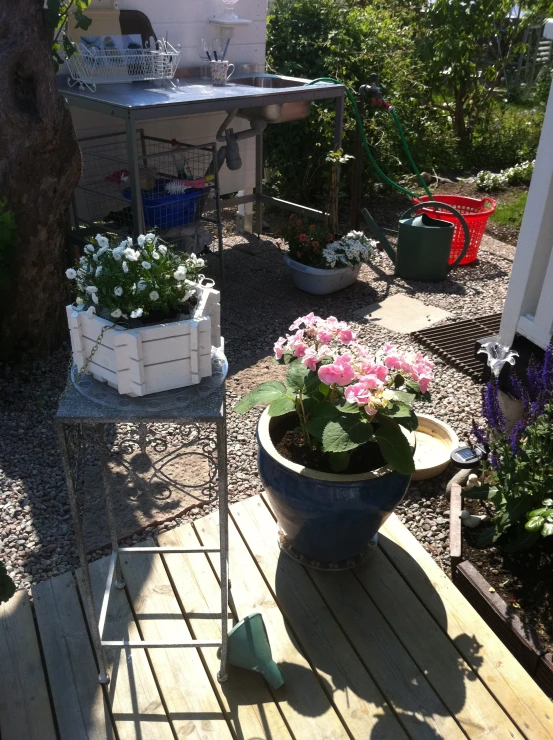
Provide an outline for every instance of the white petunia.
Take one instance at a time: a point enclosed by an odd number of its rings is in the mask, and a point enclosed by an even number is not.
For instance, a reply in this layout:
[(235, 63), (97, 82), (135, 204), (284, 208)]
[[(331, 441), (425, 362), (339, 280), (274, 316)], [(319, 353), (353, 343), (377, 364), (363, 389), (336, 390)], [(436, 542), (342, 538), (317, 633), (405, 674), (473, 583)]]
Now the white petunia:
[(84, 256), (79, 259), (80, 266), (81, 264), (82, 266), (87, 264), (87, 260)]
[(99, 257), (98, 253), (96, 253), (92, 255), (93, 259), (93, 260), (97, 262), (99, 258)]
[(111, 312), (111, 316), (116, 319), (121, 317), (122, 316), (122, 312), (121, 309), (118, 308)]
[(142, 261), (141, 265), (147, 270), (151, 269), (151, 263), (147, 261)]
[(178, 269), (173, 273), (174, 277), (177, 281), (184, 281), (186, 278), (187, 271), (184, 265), (179, 265)]
[(137, 318), (141, 317), (143, 313), (143, 309), (142, 308), (138, 308), (131, 312), (130, 317), (133, 318)]
[(113, 257), (115, 261), (121, 261), (121, 253), (116, 253), (115, 250), (112, 254)]
[(123, 255), (124, 254), (126, 258), (130, 261), (138, 261), (139, 257), (140, 257), (140, 253), (138, 250), (136, 251), (131, 247), (127, 247), (124, 251)]
[(67, 278), (72, 280), (76, 278), (77, 276), (77, 272), (72, 268), (68, 268), (65, 273)]
[(102, 270), (103, 269), (101, 265), (97, 267), (95, 273), (95, 277), (97, 277), (101, 274)]
[(102, 248), (109, 248), (109, 241), (106, 237), (99, 234), (97, 234), (95, 238), (96, 241), (98, 245)]
[(94, 245), (90, 244), (89, 244), (84, 247), (84, 251), (90, 254), (94, 253), (95, 249)]
[(145, 290), (147, 286), (147, 282), (144, 280), (139, 280), (138, 284), (136, 286), (139, 291), (143, 291)]
[(137, 238), (137, 244), (142, 248), (144, 245), (146, 237), (143, 235), (139, 235)]
[(122, 266), (122, 268), (125, 273), (128, 273), (129, 269), (128, 264), (126, 261), (123, 261)]
[(157, 240), (157, 237), (152, 233), (150, 232), (145, 235), (145, 240), (147, 244), (153, 243), (155, 244)]
[(86, 292), (90, 293), (91, 294), (96, 293), (98, 289), (96, 286), (92, 285), (90, 286), (88, 286), (85, 288)]
[(105, 252), (109, 251), (109, 247), (108, 246), (104, 246), (100, 248), (97, 253), (98, 257), (105, 253)]
[(89, 318), (91, 318), (96, 314), (96, 310), (94, 306), (90, 306), (87, 310), (86, 313)]
[(114, 291), (115, 296), (119, 297), (122, 296), (123, 292), (123, 288), (120, 286), (119, 286), (115, 288)]
[(79, 297), (77, 297), (76, 301), (77, 305), (83, 305), (84, 303), (84, 302), (83, 298)]
[(157, 251), (163, 255), (165, 255), (167, 252), (167, 247), (164, 245), (160, 245), (157, 247)]
[(158, 251), (154, 250), (152, 253), (152, 257), (157, 260), (161, 259), (160, 258), (160, 254)]
[(150, 300), (155, 301), (157, 301), (159, 298), (159, 294), (158, 292), (154, 290), (155, 291), (151, 291), (149, 295)]
[(92, 293), (91, 296), (93, 303), (97, 304), (99, 303), (99, 299), (98, 298), (97, 293)]

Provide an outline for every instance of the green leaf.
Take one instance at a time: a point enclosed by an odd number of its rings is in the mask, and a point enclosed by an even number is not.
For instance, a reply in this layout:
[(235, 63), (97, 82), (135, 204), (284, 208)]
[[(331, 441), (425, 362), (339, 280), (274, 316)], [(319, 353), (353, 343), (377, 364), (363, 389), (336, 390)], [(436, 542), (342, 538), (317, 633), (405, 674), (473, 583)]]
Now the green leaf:
[(360, 408), (358, 404), (354, 403), (351, 403), (344, 401), (339, 404), (338, 408), (341, 413), (353, 414), (358, 413)]
[(272, 401), (269, 407), (269, 416), (280, 416), (295, 410), (295, 401), (288, 396), (281, 396)]
[(323, 448), (324, 452), (345, 452), (355, 448), (369, 441), (373, 435), (373, 429), (372, 425), (358, 416), (348, 415), (327, 422), (322, 436)]
[(540, 516), (536, 516), (526, 522), (525, 527), (526, 530), (531, 532), (540, 531), (545, 521), (544, 517)]
[[(319, 387), (321, 383), (316, 372), (309, 370), (305, 380), (305, 389), (307, 393), (311, 394), (319, 391)], [(328, 388), (328, 386), (324, 386)]]
[(551, 522), (547, 521), (543, 526), (541, 532), (542, 536), (548, 536), (553, 535), (553, 522)]
[(341, 452), (333, 453), (328, 453), (331, 467), (332, 471), (337, 473), (341, 472), (347, 468), (349, 464), (350, 460), (350, 456), (348, 452)]
[(540, 536), (539, 532), (524, 532), (501, 546), (503, 550), (508, 553), (516, 553), (530, 548), (537, 542)]
[(308, 368), (299, 361), (297, 360), (290, 364), (289, 369), (286, 375), (286, 383), (289, 389), (296, 392), (301, 391), (305, 391), (305, 382), (310, 372)]
[(76, 28), (81, 28), (79, 29), (87, 30), (93, 21), (90, 17), (83, 15), (81, 11), (76, 11), (75, 13), (76, 25), (75, 23)]
[(329, 402), (324, 402), (322, 403), (313, 404), (311, 415), (307, 422), (307, 428), (310, 434), (321, 440), (328, 421), (332, 420), (339, 416), (338, 408)]
[(506, 506), (505, 514), (511, 524), (515, 523), (525, 516), (526, 516), (528, 508), (531, 503), (528, 499), (528, 496), (521, 496), (521, 497), (508, 500)]
[(536, 509), (527, 513), (528, 520), (529, 519), (536, 517), (541, 516), (547, 513), (550, 510), (546, 507), (541, 507), (543, 508)]
[(496, 486), (484, 485), (480, 487), (475, 487), (468, 489), (463, 489), (463, 496), (467, 498), (491, 501), (495, 502), (495, 500), (500, 490)]
[(323, 383), (320, 383), (317, 390), (322, 396), (326, 398), (326, 397), (330, 395), (331, 390), (330, 386), (327, 385)]
[(234, 408), (234, 412), (239, 413), (245, 413), (255, 406), (272, 402), (278, 398), (286, 395), (286, 388), (282, 382), (278, 381), (270, 381), (262, 384), (242, 398)]
[(393, 392), (394, 400), (402, 403), (407, 405), (411, 405), (416, 398), (416, 394), (405, 392), (407, 391), (394, 390)]
[[(408, 441), (401, 429), (396, 423), (387, 420), (387, 423), (383, 423), (375, 432), (374, 436), (386, 461), (397, 472), (407, 475), (411, 475), (415, 469), (413, 455)], [(382, 421), (379, 414), (378, 422)]]
[(497, 534), (497, 531), (495, 525), (486, 528), (478, 532), (475, 538), (473, 543), (475, 547), (480, 548), (485, 548), (490, 546), (493, 544)]

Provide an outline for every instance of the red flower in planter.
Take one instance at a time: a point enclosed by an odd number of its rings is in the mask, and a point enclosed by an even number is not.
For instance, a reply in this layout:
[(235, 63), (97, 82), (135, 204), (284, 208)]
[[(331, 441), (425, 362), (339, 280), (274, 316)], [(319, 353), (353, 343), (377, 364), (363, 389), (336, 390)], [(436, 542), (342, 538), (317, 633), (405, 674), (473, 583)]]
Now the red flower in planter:
[(309, 241), (309, 239), (306, 234), (301, 234), (299, 237), (300, 242), (302, 242), (304, 243)]
[(314, 249), (317, 249), (318, 251), (319, 246), (319, 242), (314, 240), (312, 243), (312, 247), (313, 245)]
[(327, 240), (328, 242), (332, 242), (334, 240), (334, 236), (333, 234), (329, 234)]
[(315, 231), (316, 227), (313, 223), (312, 225), (309, 226), (311, 227), (309, 227), (311, 231)]
[(298, 227), (302, 225), (302, 221), (298, 219), (296, 222), (296, 224)]

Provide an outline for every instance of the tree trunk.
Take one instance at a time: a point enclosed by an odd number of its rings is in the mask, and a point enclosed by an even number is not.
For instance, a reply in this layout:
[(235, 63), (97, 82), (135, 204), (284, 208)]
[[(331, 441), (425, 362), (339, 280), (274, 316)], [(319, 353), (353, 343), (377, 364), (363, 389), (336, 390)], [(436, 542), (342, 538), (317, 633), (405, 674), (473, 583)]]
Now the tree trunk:
[(0, 294), (0, 357), (15, 358), (24, 354), (36, 356), (51, 352), (65, 336), (64, 305), (67, 296), (64, 273), (67, 263), (67, 208), (81, 172), (81, 157), (67, 104), (57, 91), (55, 69), (50, 56), (49, 32), (44, 21), (41, 0), (0, 0), (0, 197), (7, 196), (7, 208), (14, 213), (17, 226), (17, 239), (11, 251), (8, 289)]
[(463, 87), (455, 90), (455, 112), (453, 126), (454, 124), (454, 132), (459, 141), (459, 146), (461, 151), (465, 151), (469, 143), (469, 135), (466, 124), (465, 113), (465, 100), (466, 92)]

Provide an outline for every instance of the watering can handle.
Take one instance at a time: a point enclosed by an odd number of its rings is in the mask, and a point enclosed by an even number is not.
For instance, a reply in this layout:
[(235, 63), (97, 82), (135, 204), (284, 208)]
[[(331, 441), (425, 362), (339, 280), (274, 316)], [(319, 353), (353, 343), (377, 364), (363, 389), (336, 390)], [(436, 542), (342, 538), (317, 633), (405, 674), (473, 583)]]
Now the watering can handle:
[[(425, 208), (433, 205), (450, 212), (457, 217), (463, 229), (465, 240), (463, 248), (460, 254), (454, 262), (448, 266), (448, 272), (457, 267), (465, 255), (470, 245), (470, 232), (467, 224), (462, 214), (453, 207), (448, 204), (437, 201), (426, 201), (422, 202), (419, 202), (410, 207), (400, 218), (401, 221), (422, 208)], [(439, 218), (439, 214), (435, 215)]]

